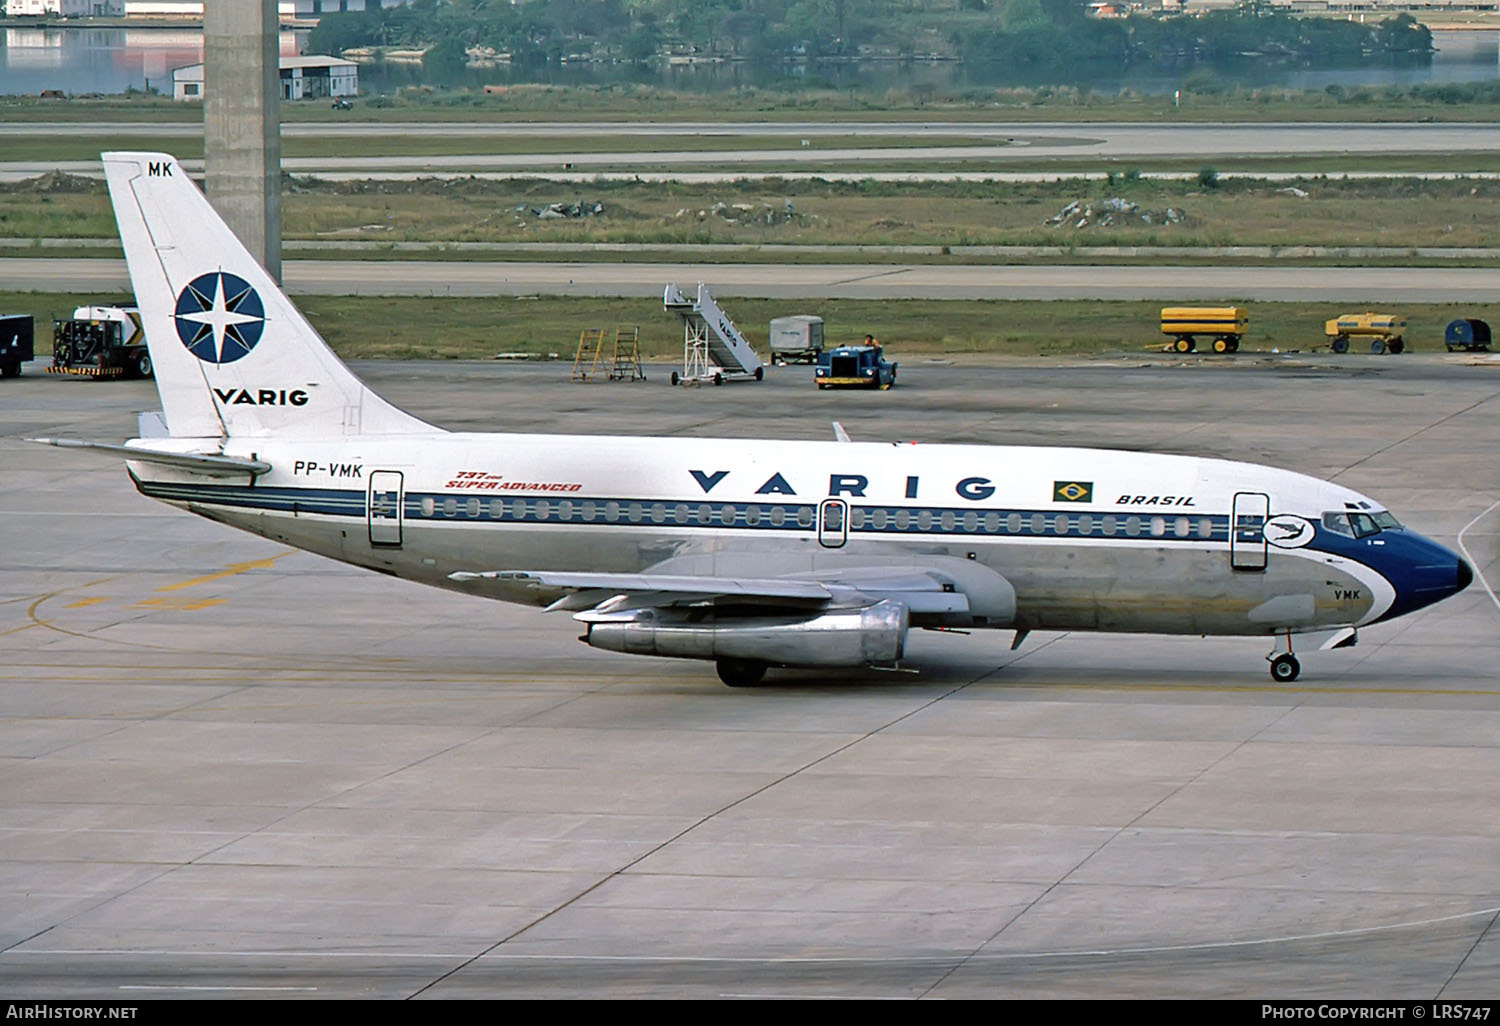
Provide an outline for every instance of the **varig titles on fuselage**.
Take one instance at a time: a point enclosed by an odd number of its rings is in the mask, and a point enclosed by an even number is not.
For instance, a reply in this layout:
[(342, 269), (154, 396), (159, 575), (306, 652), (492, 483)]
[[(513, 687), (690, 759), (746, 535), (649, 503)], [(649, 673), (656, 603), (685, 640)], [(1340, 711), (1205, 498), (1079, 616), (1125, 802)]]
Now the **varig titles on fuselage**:
[[(843, 474), (829, 474), (826, 496), (830, 498), (865, 498), (871, 485), (869, 475), (853, 473)], [(1196, 497), (1191, 495), (1159, 494), (1120, 494), (1111, 505), (1191, 508), (1197, 506)], [(982, 502), (994, 497), (999, 487), (990, 477), (976, 475), (962, 477), (952, 487), (957, 497), (972, 502)], [(753, 493), (757, 495), (781, 495), (794, 496), (800, 494), (782, 471), (772, 472)], [(1092, 494), (1092, 483), (1054, 482), (1053, 493), (1060, 501), (1088, 501)], [(689, 474), (705, 494), (710, 493), (730, 476), (731, 470), (708, 471), (690, 468)], [(924, 483), (921, 475), (907, 475), (904, 480), (904, 497), (911, 500), (924, 496)]]

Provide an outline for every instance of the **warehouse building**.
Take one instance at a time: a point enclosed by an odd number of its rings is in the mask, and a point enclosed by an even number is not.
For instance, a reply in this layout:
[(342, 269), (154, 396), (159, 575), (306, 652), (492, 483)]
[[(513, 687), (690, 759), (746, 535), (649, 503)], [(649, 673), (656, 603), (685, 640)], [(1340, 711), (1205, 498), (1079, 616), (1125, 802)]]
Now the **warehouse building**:
[[(352, 61), (330, 56), (309, 55), (280, 58), (281, 99), (288, 101), (348, 97), (358, 95), (358, 66)], [(204, 65), (200, 63), (172, 70), (173, 98), (180, 101), (203, 100)]]

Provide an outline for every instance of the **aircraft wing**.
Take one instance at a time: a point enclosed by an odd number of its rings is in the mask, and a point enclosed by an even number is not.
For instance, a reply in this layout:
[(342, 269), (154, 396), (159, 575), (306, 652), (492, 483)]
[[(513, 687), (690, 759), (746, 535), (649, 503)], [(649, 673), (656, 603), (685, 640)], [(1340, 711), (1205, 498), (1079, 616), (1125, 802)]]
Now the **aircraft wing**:
[(967, 597), (939, 572), (918, 567), (854, 567), (774, 578), (756, 578), (655, 573), (588, 573), (512, 570), (452, 573), (449, 578), (479, 592), (514, 599), (529, 593), (532, 601), (549, 601), (548, 610), (594, 610), (605, 612), (621, 609), (716, 602), (807, 609), (837, 604), (870, 603), (891, 599), (904, 603), (913, 613), (941, 613), (964, 612), (969, 608)]

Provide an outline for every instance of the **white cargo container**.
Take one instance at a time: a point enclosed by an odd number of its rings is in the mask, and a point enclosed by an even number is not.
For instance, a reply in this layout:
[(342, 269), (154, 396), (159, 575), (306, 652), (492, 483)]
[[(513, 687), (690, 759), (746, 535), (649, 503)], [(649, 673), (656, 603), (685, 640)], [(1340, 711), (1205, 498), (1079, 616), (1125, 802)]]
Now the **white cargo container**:
[(772, 319), (770, 323), (769, 344), (772, 365), (795, 363), (811, 364), (816, 362), (824, 342), (824, 323), (821, 317), (813, 315), (794, 315)]

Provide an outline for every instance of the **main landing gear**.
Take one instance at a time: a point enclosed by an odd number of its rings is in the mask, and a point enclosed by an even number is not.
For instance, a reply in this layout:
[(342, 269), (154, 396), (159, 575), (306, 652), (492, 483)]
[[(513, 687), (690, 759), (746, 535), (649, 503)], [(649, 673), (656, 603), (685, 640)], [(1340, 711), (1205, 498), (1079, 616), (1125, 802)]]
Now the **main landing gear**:
[(717, 659), (716, 668), (718, 675), (723, 683), (731, 687), (752, 687), (761, 683), (767, 670), (767, 664), (752, 660), (726, 659)]
[(1289, 632), (1278, 637), (1278, 646), (1267, 654), (1272, 679), (1278, 683), (1289, 683), (1295, 681), (1300, 674), (1300, 663), (1292, 651), (1291, 633)]

